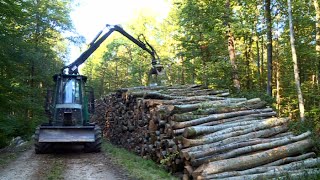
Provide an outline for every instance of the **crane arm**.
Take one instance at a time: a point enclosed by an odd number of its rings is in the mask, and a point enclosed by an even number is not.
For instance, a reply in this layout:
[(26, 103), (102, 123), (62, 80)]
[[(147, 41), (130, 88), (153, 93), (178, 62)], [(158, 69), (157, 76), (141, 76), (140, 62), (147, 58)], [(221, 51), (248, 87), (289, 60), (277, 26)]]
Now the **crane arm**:
[[(159, 62), (159, 58), (153, 47), (148, 43), (143, 35), (140, 35), (137, 40), (129, 34), (122, 28), (120, 26), (116, 25), (110, 26), (112, 25), (106, 25), (107, 28), (109, 28), (109, 31), (107, 32), (102, 36), (101, 35), (103, 31), (100, 31), (97, 35), (89, 45), (89, 48), (80, 55), (75, 61), (70, 64), (66, 66), (65, 66), (61, 69), (62, 73), (67, 69), (69, 74), (78, 74), (78, 67), (87, 60), (87, 59), (101, 44), (106, 39), (115, 31), (119, 32), (120, 33), (127, 38), (144, 50), (148, 52), (152, 57), (152, 62), (151, 62), (153, 69), (152, 67), (152, 72), (153, 74), (157, 74), (158, 72), (162, 71), (162, 66), (158, 64)], [(144, 42), (139, 38), (142, 37), (145, 42)]]

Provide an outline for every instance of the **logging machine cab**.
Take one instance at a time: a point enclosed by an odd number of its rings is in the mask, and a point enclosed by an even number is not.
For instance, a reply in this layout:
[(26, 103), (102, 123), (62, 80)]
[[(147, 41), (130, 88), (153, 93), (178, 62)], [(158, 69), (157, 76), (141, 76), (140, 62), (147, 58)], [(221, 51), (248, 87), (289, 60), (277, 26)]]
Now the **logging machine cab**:
[(75, 75), (57, 74), (53, 77), (56, 84), (55, 90), (56, 94), (55, 99), (55, 104), (56, 104), (53, 115), (53, 119), (56, 120), (49, 123), (53, 125), (72, 126), (80, 126), (87, 125), (89, 121), (88, 113), (92, 113), (94, 110), (94, 99), (92, 90), (86, 90), (85, 84), (88, 77), (80, 75)]
[[(82, 143), (86, 152), (96, 152), (101, 150), (101, 128), (97, 125), (89, 123), (89, 113), (94, 113), (94, 101), (93, 90), (85, 85), (87, 77), (79, 74), (78, 72), (78, 68), (100, 45), (112, 32), (117, 31), (126, 37), (151, 55), (152, 59), (151, 63), (152, 67), (149, 73), (149, 79), (152, 75), (157, 80), (157, 76), (163, 74), (163, 68), (160, 64), (158, 55), (150, 44), (146, 40), (143, 35), (140, 35), (138, 39), (134, 38), (119, 26), (114, 26), (106, 25), (110, 30), (100, 37), (103, 32), (101, 30), (90, 44), (88, 49), (84, 52), (72, 63), (62, 68), (61, 73), (53, 76), (53, 79), (55, 83), (55, 89), (52, 91), (48, 90), (47, 93), (45, 110), (49, 116), (49, 122), (41, 125), (36, 129), (35, 136), (35, 149), (36, 153), (43, 153), (50, 152), (55, 144), (60, 143)], [(143, 42), (141, 39), (142, 36)]]

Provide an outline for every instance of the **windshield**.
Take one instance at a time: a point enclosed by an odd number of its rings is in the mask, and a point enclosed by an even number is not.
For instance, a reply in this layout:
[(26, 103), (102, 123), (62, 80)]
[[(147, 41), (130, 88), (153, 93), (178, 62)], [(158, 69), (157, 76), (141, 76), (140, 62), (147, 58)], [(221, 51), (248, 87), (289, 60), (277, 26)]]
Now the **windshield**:
[(68, 78), (62, 80), (62, 83), (59, 90), (60, 90), (59, 96), (60, 95), (61, 95), (58, 101), (60, 102), (58, 103), (68, 103), (70, 104), (75, 103), (79, 104), (81, 103), (80, 94), (80, 84), (79, 80)]

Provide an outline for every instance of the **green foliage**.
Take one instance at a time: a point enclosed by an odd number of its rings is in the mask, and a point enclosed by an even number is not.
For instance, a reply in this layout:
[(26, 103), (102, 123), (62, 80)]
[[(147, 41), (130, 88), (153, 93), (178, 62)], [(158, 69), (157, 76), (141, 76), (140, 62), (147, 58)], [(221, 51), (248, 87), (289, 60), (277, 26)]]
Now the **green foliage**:
[[(245, 97), (249, 99), (259, 97), (271, 106), (276, 108), (280, 116), (288, 116), (293, 119), (299, 119), (297, 93), (295, 87), (290, 43), (286, 1), (271, 1), (272, 10), (271, 14), (272, 18), (273, 52), (272, 97), (266, 95), (267, 79), (267, 42), (265, 18), (265, 2), (260, 0), (230, 1), (230, 8), (226, 8), (225, 0), (208, 1), (204, 0), (193, 1), (189, 0), (173, 0), (170, 13), (164, 21), (158, 21), (154, 14), (148, 14), (142, 12), (124, 28), (135, 37), (143, 33), (155, 48), (161, 59), (161, 63), (165, 65), (167, 84), (202, 84), (215, 89), (230, 89), (234, 97)], [(99, 50), (98, 54), (91, 58), (83, 72), (90, 77), (89, 83), (94, 86), (99, 96), (121, 87), (147, 85), (147, 73), (150, 66), (149, 56), (139, 48), (123, 37), (115, 35)], [(320, 87), (320, 67), (319, 54), (316, 50), (316, 30), (315, 21), (316, 12), (312, 3), (306, 3), (302, 1), (293, 2), (293, 19), (301, 83), (305, 103), (306, 115), (308, 119), (315, 122), (316, 129), (320, 129), (320, 103)], [(228, 49), (228, 36), (226, 32), (229, 27), (235, 40), (236, 63), (242, 91), (238, 94), (233, 92), (232, 71)], [(226, 27), (227, 21), (230, 26)]]
[(0, 2), (0, 36), (1, 40), (0, 45), (0, 108), (0, 147), (3, 147), (13, 136), (21, 136), (26, 137), (32, 134), (36, 125), (46, 120), (42, 106), (44, 103), (44, 89), (52, 85), (52, 75), (58, 72), (63, 64), (61, 56), (66, 53), (66, 50), (61, 33), (72, 28), (69, 13), (71, 9), (70, 1), (60, 0), (48, 1), (50, 0), (34, 1), (29, 0), (21, 1), (6, 0)]
[(166, 165), (166, 163), (170, 162), (175, 159), (177, 159), (175, 158), (179, 155), (179, 151), (177, 151), (166, 155), (164, 159), (160, 160), (160, 164), (165, 165)]
[(256, 91), (247, 91), (245, 92), (241, 92), (236, 94), (232, 94), (233, 98), (234, 97), (251, 99), (259, 97), (262, 100), (266, 102), (269, 106), (273, 106), (275, 102), (275, 99), (267, 95), (266, 92)]
[(296, 120), (294, 120), (290, 121), (289, 126), (290, 131), (294, 132), (296, 134), (301, 134), (307, 131), (311, 131), (312, 133), (311, 137), (313, 141), (314, 145), (314, 149), (319, 155), (320, 149), (320, 144), (319, 140), (320, 136), (319, 125), (319, 121), (315, 121), (312, 119), (307, 118), (304, 122), (303, 122)]

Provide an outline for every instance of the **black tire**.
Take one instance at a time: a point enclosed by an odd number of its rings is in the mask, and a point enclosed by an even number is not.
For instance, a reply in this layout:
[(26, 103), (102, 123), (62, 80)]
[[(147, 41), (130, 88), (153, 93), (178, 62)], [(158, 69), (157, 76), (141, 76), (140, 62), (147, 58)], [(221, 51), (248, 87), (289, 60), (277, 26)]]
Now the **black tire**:
[(95, 142), (89, 143), (85, 143), (84, 146), (84, 151), (87, 152), (99, 152), (101, 151), (102, 139), (102, 133), (101, 128), (97, 125), (95, 125), (95, 130), (94, 128), (95, 134)]
[(50, 153), (52, 149), (52, 144), (48, 143), (40, 143), (39, 140), (39, 134), (40, 130), (38, 129), (40, 129), (38, 126), (35, 132), (34, 140), (35, 152), (37, 154), (39, 154)]

